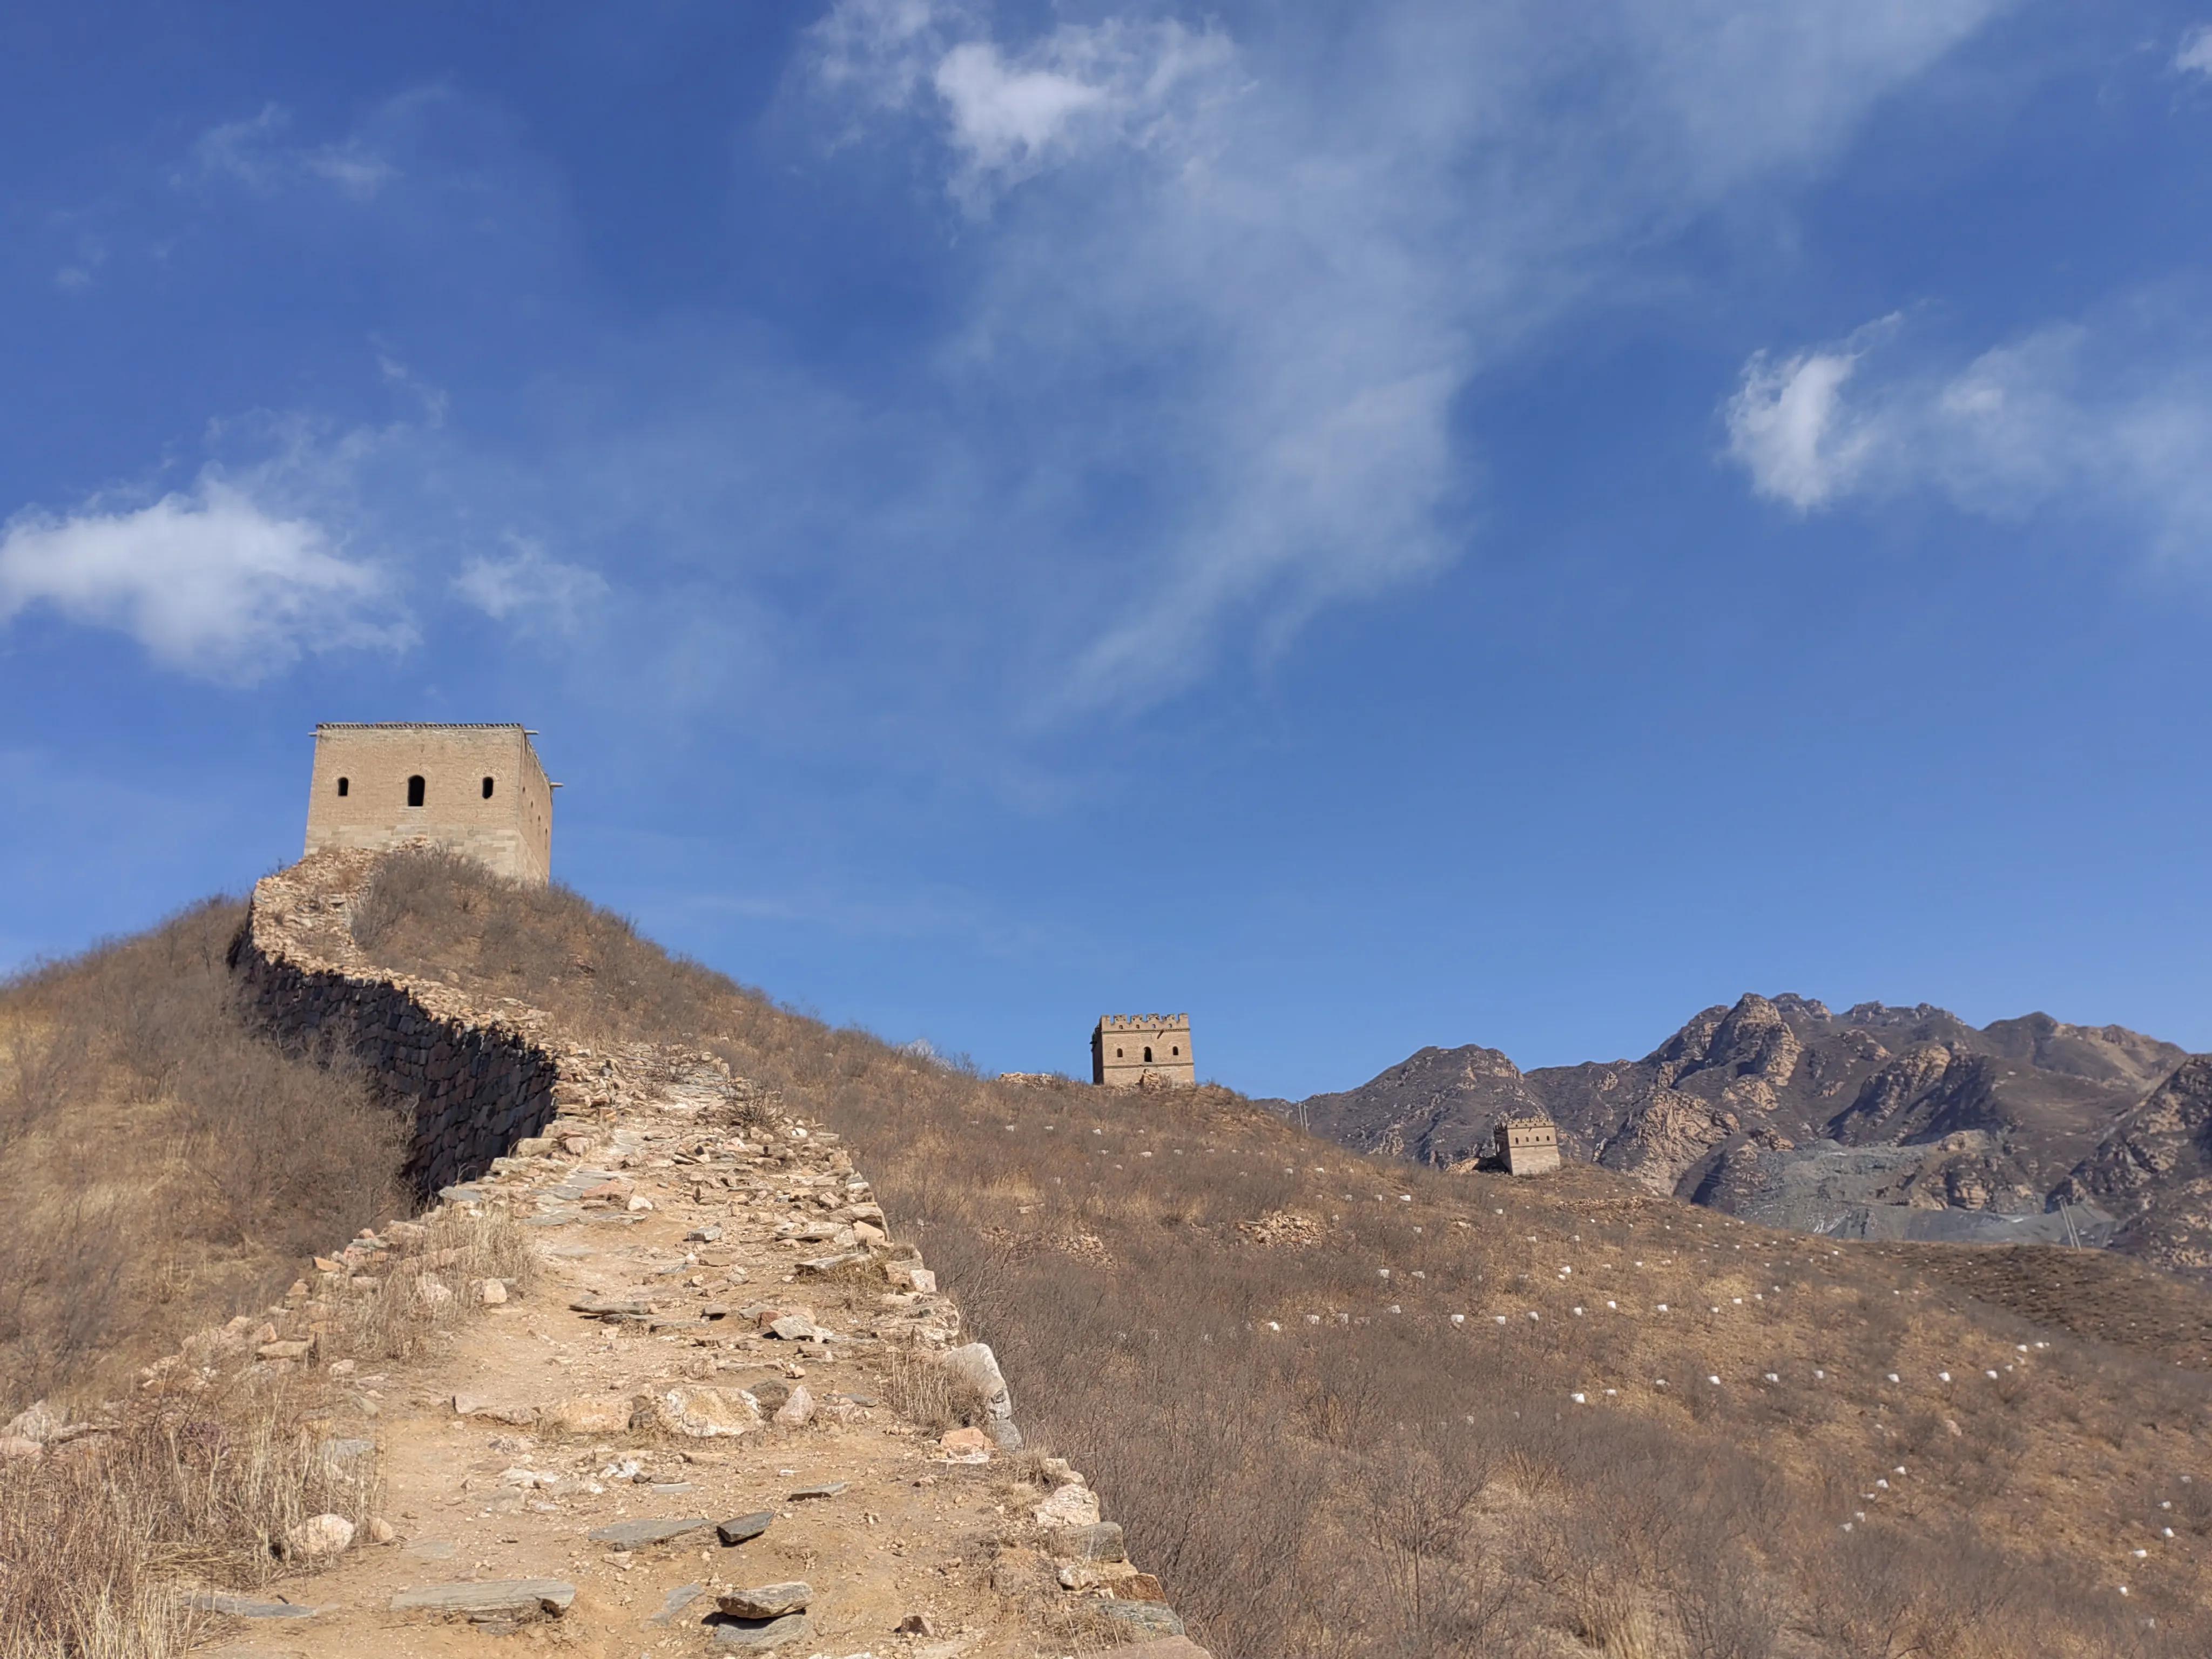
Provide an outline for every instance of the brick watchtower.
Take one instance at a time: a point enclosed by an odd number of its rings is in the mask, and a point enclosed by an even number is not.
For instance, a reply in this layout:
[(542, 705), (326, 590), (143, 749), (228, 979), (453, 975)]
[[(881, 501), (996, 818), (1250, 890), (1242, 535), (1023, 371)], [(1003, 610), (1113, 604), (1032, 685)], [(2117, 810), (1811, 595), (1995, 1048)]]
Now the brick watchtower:
[(1184, 1085), (1195, 1085), (1188, 1014), (1103, 1017), (1091, 1036), (1093, 1084), (1122, 1087), (1133, 1086), (1150, 1078)]
[(428, 845), (462, 854), (513, 879), (539, 884), (549, 880), (553, 791), (525, 728), (514, 724), (327, 723), (318, 725), (305, 851), (334, 848), (386, 851), (410, 845)]

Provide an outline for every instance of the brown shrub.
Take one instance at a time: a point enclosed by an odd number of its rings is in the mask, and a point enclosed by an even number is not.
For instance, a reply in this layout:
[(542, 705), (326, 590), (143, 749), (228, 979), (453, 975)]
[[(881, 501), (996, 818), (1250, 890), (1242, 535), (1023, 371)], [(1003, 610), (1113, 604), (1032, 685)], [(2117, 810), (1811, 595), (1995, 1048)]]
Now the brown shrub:
[(18, 1659), (163, 1659), (187, 1646), (198, 1622), (174, 1587), (180, 1574), (249, 1591), (279, 1571), (278, 1547), (288, 1531), (312, 1515), (331, 1511), (360, 1522), (377, 1506), (381, 1484), (374, 1459), (337, 1455), (314, 1414), (322, 1402), (312, 1382), (285, 1378), (137, 1402), (114, 1431), (78, 1440), (36, 1459), (0, 1460), (0, 1655)]
[(41, 1395), (114, 1389), (130, 1369), (173, 1346), (185, 1331), (270, 1297), (294, 1276), (305, 1253), (331, 1247), (395, 1204), (406, 1127), (348, 1066), (285, 1054), (259, 1035), (237, 1000), (225, 957), (245, 913), (234, 900), (195, 905), (153, 931), (0, 984), (0, 1148), (10, 1159), (11, 1203), (0, 1209), (0, 1419)]

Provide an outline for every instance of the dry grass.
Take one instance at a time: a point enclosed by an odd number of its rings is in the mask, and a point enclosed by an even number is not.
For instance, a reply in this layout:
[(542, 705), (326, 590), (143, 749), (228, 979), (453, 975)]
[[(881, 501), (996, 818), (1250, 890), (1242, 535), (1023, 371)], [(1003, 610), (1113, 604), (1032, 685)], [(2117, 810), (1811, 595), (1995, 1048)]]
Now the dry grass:
[(289, 1531), (312, 1515), (330, 1512), (360, 1519), (374, 1510), (380, 1494), (374, 1458), (336, 1455), (315, 1380), (293, 1375), (226, 1383), (134, 1402), (112, 1431), (86, 1437), (37, 1459), (0, 1460), (0, 1654), (6, 1659), (156, 1659), (184, 1650), (196, 1624), (185, 1593), (194, 1583), (252, 1591), (280, 1571), (279, 1547)]
[[(2203, 1455), (2209, 1389), (2195, 1353), (2155, 1340), (2098, 1341), (2022, 1315), (2033, 1297), (1978, 1302), (1909, 1247), (1854, 1248), (1742, 1227), (1578, 1169), (1540, 1183), (1445, 1175), (1347, 1156), (1216, 1090), (1108, 1097), (1076, 1085), (1003, 1086), (797, 1015), (643, 942), (629, 925), (561, 890), (504, 890), (462, 866), (392, 860), (358, 935), (392, 965), (485, 981), (596, 1032), (702, 1045), (846, 1135), (903, 1237), (917, 1240), (1008, 1371), (1025, 1431), (1088, 1469), (1144, 1562), (1221, 1659), (1582, 1651), (1630, 1659), (2177, 1655), (2212, 1647), (2205, 1572), (2183, 1548), (2148, 1549), (2166, 1517), (2190, 1540), (2212, 1469)], [(915, 1368), (898, 1382), (905, 1407), (935, 1425), (964, 1414)]]
[(405, 1240), (378, 1273), (362, 1275), (374, 1280), (366, 1291), (340, 1291), (333, 1328), (319, 1342), (321, 1358), (410, 1359), (429, 1348), (483, 1305), (478, 1290), (488, 1280), (499, 1280), (510, 1292), (525, 1292), (535, 1280), (541, 1267), (520, 1224), (503, 1207), (475, 1213), (460, 1208), (443, 1208), (402, 1231), (387, 1226), (384, 1237)]
[[(1216, 1090), (1108, 1097), (1079, 1085), (1006, 1087), (799, 1016), (644, 942), (628, 924), (558, 889), (509, 888), (447, 859), (389, 859), (354, 921), (356, 939), (384, 964), (530, 1000), (585, 1035), (702, 1046), (847, 1137), (903, 1238), (917, 1241), (1006, 1370), (1026, 1432), (1086, 1468), (1149, 1568), (1220, 1659), (1580, 1652), (1632, 1659), (2179, 1656), (2212, 1650), (2199, 1546), (2212, 1525), (2205, 1377), (2195, 1352), (2130, 1327), (2060, 1328), (2034, 1294), (2039, 1257), (2009, 1264), (2001, 1306), (1923, 1254), (1759, 1232), (1578, 1169), (1539, 1183), (1443, 1174), (1349, 1157)], [(395, 1267), (348, 1327), (368, 1352), (447, 1313), (421, 1304), (420, 1273)], [(100, 1049), (164, 1100), (181, 1086), (132, 1018)], [(15, 1073), (31, 1097), (74, 1086), (34, 1021)], [(949, 1425), (971, 1411), (913, 1369), (896, 1384), (911, 1410)]]
[(243, 920), (243, 906), (223, 899), (193, 907), (153, 931), (0, 985), (0, 1152), (9, 1159), (10, 1202), (0, 1210), (0, 1420), (42, 1395), (98, 1399), (210, 1316), (266, 1301), (294, 1277), (301, 1256), (342, 1239), (404, 1201), (397, 1182), (406, 1125), (374, 1103), (365, 1080), (343, 1066), (284, 1054), (252, 1029), (236, 1002), (224, 955)]

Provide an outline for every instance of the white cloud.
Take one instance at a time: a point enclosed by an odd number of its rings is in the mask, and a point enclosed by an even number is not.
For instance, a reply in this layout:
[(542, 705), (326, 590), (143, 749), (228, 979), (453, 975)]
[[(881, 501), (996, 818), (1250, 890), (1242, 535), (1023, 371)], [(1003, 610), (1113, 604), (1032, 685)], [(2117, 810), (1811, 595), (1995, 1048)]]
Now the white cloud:
[[(1270, 7), (1203, 27), (1092, 14), (1025, 33), (947, 0), (842, 0), (813, 33), (809, 79), (841, 144), (873, 131), (926, 157), (965, 215), (981, 278), (936, 368), (996, 467), (1027, 480), (999, 531), (1056, 552), (1052, 646), (1037, 653), (1063, 703), (1152, 699), (1201, 672), (1225, 632), (1279, 644), (1318, 608), (1437, 569), (1467, 545), (1480, 459), (1454, 430), (1455, 408), (1485, 369), (1607, 284), (1644, 284), (1655, 246), (1737, 191), (1814, 171), (1835, 155), (1870, 108), (2002, 9), (2007, 0), (1612, 0), (1572, 27), (1546, 0), (1377, 0), (1351, 25)], [(1851, 459), (1815, 365), (1746, 407), (1747, 434), (1798, 493), (1836, 489)]]
[(958, 162), (946, 188), (972, 215), (985, 212), (995, 194), (1060, 162), (1105, 146), (1140, 146), (1156, 141), (1186, 94), (1222, 89), (1218, 80), (1234, 62), (1229, 40), (1212, 26), (1194, 30), (1174, 20), (1066, 24), (1014, 51), (989, 38), (982, 20), (963, 6), (919, 0), (843, 0), (813, 30), (815, 75), (826, 89), (854, 94), (878, 110), (895, 109), (921, 100), (926, 92)]
[(217, 679), (251, 683), (295, 660), (301, 652), (348, 646), (398, 646), (411, 636), (404, 623), (393, 620), (386, 579), (374, 568), (347, 556), (330, 532), (313, 519), (273, 508), (210, 468), (189, 489), (133, 508), (116, 508), (95, 499), (65, 518), (25, 512), (9, 521), (0, 537), (0, 622), (42, 605), (77, 623), (116, 629), (132, 636), (163, 665)]
[(566, 634), (574, 634), (585, 623), (588, 614), (604, 604), (609, 593), (608, 584), (593, 570), (548, 558), (540, 546), (519, 537), (509, 537), (512, 553), (502, 558), (479, 556), (469, 562), (452, 583), (458, 595), (495, 620)]
[(2195, 72), (2212, 79), (2212, 23), (2198, 25), (2185, 33), (2179, 45), (2174, 60), (2174, 69), (2185, 72)]
[(1894, 315), (1862, 330), (1840, 348), (1801, 352), (1776, 365), (1765, 352), (1755, 354), (1746, 366), (1741, 386), (1723, 410), (1729, 438), (1729, 454), (1747, 469), (1758, 492), (1788, 502), (1803, 512), (1820, 506), (1854, 483), (1875, 443), (1876, 434), (1843, 406), (1844, 391), (1875, 338), (1893, 332), (1900, 319)]
[(1763, 353), (1747, 362), (1739, 392), (1724, 405), (1732, 457), (1748, 471), (1754, 488), (1804, 510), (1833, 505), (1849, 496), (1934, 491), (1963, 510), (2003, 520), (2055, 512), (2129, 524), (2162, 556), (2203, 561), (2212, 553), (2212, 341), (2187, 320), (2196, 308), (2166, 296), (2141, 296), (2081, 321), (2045, 325), (1949, 369), (1904, 357), (1904, 348), (1869, 344), (1867, 331), (1843, 346), (1801, 352), (1775, 368)]
[(359, 134), (333, 144), (302, 147), (287, 143), (293, 117), (284, 107), (270, 102), (252, 118), (218, 125), (204, 131), (192, 145), (193, 171), (179, 180), (226, 179), (263, 195), (305, 179), (320, 181), (360, 201), (373, 198), (398, 176), (398, 169)]

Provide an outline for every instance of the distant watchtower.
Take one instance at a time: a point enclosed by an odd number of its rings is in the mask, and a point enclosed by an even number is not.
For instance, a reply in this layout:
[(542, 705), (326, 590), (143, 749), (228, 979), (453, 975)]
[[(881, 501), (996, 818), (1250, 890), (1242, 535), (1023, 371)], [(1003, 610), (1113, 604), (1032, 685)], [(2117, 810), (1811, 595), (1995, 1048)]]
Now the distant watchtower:
[(1498, 1122), (1494, 1132), (1498, 1154), (1510, 1174), (1516, 1176), (1540, 1174), (1557, 1170), (1561, 1165), (1556, 1125), (1548, 1119), (1533, 1117), (1508, 1118)]
[(504, 877), (536, 884), (549, 880), (553, 791), (530, 741), (532, 733), (515, 724), (325, 723), (318, 726), (305, 846), (308, 854), (328, 848), (387, 851), (410, 845), (428, 845), (468, 856)]
[(1195, 1085), (1188, 1014), (1101, 1017), (1091, 1037), (1094, 1085), (1119, 1087), (1135, 1086), (1149, 1078), (1185, 1085)]

